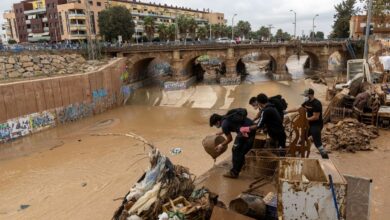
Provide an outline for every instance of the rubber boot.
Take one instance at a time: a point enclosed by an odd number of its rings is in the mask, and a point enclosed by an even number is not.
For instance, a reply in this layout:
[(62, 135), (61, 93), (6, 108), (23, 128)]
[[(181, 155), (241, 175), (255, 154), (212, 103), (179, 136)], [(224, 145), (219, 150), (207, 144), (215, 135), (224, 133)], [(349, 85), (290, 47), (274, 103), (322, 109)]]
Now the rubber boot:
[(318, 149), (323, 160), (324, 159), (329, 159), (329, 157), (326, 151), (323, 146), (319, 146), (321, 147), (318, 147)]

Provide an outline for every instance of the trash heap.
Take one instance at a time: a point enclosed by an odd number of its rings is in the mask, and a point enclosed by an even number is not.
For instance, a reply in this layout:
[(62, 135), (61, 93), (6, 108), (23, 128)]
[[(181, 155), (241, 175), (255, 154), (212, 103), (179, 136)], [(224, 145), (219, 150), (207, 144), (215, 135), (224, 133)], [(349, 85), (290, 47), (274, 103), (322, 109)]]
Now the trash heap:
[(168, 220), (173, 219), (177, 220), (186, 219), (207, 219), (211, 214), (213, 207), (218, 201), (218, 196), (203, 188), (195, 190), (194, 179), (190, 173), (188, 168), (178, 165), (173, 165), (169, 159), (161, 154), (157, 149), (153, 149), (149, 155), (151, 167), (130, 190), (125, 197), (121, 205), (114, 214), (113, 219), (118, 220), (123, 220), (130, 219), (134, 220), (141, 219), (153, 219)]
[(355, 119), (348, 118), (338, 122), (337, 124), (331, 123), (326, 124), (324, 129), (323, 134), (322, 140), (327, 149), (343, 151), (351, 152), (372, 150), (372, 146), (370, 144), (371, 139), (375, 139), (379, 136), (378, 129), (374, 126), (364, 124)]

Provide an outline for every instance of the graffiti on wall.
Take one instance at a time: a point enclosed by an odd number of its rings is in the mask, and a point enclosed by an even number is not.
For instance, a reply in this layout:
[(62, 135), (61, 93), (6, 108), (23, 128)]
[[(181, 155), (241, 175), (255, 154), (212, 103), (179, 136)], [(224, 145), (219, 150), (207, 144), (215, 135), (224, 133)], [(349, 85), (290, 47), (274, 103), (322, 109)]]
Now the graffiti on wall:
[(59, 108), (56, 109), (56, 113), (57, 117), (59, 123), (63, 124), (69, 122), (73, 122), (80, 119), (87, 117), (92, 116), (93, 112), (93, 106), (90, 104), (80, 103), (82, 104), (72, 104), (68, 106)]
[(103, 88), (101, 89), (95, 90), (92, 92), (93, 100), (94, 102), (99, 101), (103, 99), (108, 95), (106, 90)]
[(0, 143), (6, 142), (7, 141), (11, 139), (11, 130), (8, 124), (9, 123), (2, 123), (4, 124), (0, 124)]
[(55, 126), (55, 118), (56, 120), (55, 114), (49, 111), (45, 111), (41, 113), (35, 113), (30, 115), (30, 120), (31, 126), (30, 124), (33, 133), (36, 132), (41, 131), (41, 130)]
[(14, 139), (19, 137), (28, 135), (31, 132), (30, 119), (28, 116), (24, 116), (19, 118), (13, 119), (8, 121), (8, 124), (10, 128), (11, 134), (11, 139)]

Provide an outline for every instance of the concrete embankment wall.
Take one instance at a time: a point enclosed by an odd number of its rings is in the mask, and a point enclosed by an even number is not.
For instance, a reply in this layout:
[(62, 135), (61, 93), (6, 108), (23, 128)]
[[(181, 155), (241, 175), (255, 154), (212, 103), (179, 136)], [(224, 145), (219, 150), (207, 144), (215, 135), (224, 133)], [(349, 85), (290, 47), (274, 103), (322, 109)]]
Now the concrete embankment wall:
[(10, 83), (4, 84), (0, 84), (0, 143), (37, 132), (47, 128), (74, 121), (103, 112), (122, 103), (123, 99), (121, 93), (122, 89), (121, 80), (121, 76), (126, 66), (125, 59), (121, 58), (113, 61), (96, 71), (89, 73), (55, 77)]

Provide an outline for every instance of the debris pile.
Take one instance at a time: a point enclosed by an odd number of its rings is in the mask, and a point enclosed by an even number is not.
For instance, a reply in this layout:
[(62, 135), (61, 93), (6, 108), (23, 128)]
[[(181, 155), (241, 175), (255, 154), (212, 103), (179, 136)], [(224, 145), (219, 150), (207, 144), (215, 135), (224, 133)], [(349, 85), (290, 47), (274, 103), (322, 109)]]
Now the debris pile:
[(371, 139), (375, 139), (379, 136), (378, 129), (374, 126), (370, 126), (359, 122), (357, 119), (348, 118), (338, 122), (337, 124), (331, 123), (326, 124), (323, 134), (323, 138), (322, 139), (325, 145), (328, 149), (352, 152), (359, 151), (363, 151), (372, 150), (372, 146), (370, 144)]
[(103, 136), (110, 135), (131, 137), (142, 142), (152, 148), (149, 157), (151, 166), (140, 179), (130, 190), (126, 195), (121, 205), (116, 211), (113, 217), (115, 220), (138, 219), (162, 219), (166, 220), (175, 219), (179, 220), (184, 219), (208, 219), (211, 215), (214, 205), (219, 205), (218, 196), (210, 192), (206, 188), (195, 189), (194, 179), (188, 168), (178, 165), (172, 164), (170, 160), (159, 152), (156, 148), (141, 137), (134, 134), (100, 134), (97, 136)]

